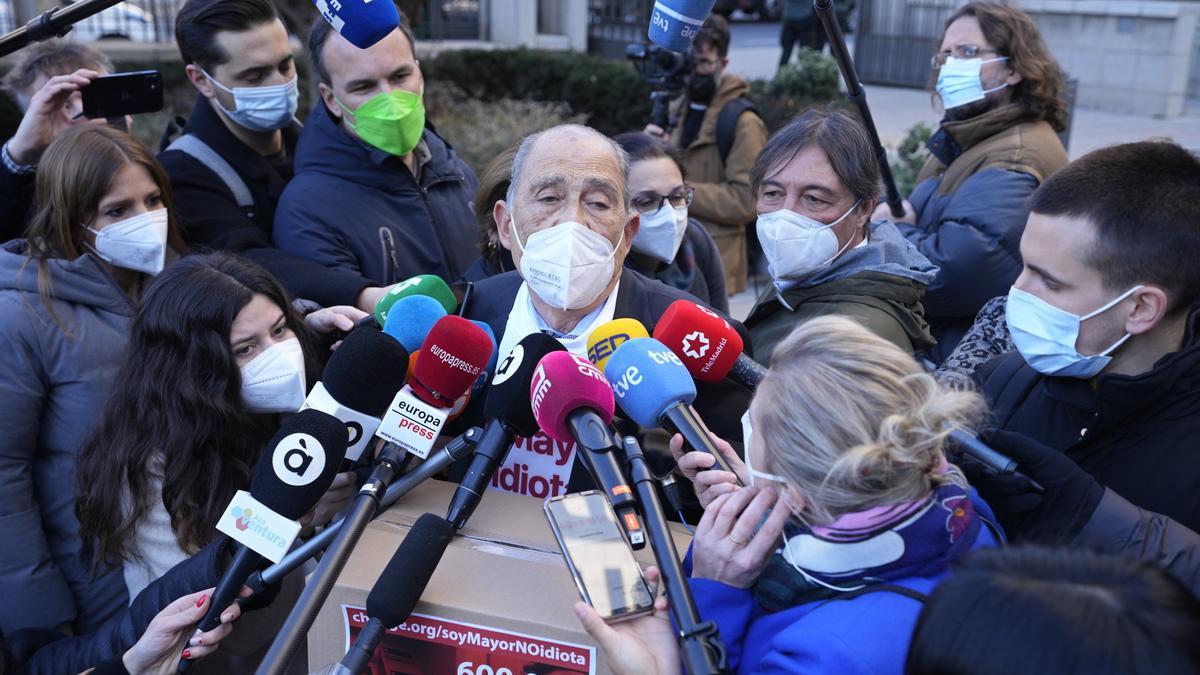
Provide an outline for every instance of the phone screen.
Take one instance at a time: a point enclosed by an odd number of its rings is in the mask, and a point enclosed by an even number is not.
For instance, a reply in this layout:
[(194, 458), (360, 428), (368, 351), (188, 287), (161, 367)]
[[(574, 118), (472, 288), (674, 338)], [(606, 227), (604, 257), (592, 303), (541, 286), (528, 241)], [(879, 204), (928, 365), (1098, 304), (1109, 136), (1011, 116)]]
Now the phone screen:
[(615, 515), (607, 499), (602, 493), (593, 491), (547, 500), (546, 510), (572, 572), (584, 598), (605, 619), (615, 619), (652, 608), (653, 598), (631, 549), (621, 532)]

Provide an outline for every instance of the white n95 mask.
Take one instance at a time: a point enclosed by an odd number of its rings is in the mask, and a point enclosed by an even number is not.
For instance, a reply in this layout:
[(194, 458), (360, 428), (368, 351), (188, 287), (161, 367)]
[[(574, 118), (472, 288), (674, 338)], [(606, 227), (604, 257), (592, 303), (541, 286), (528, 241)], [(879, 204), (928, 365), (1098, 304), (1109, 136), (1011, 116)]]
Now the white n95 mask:
[(981, 68), (984, 63), (1005, 61), (1008, 57), (1001, 57), (985, 60), (979, 58), (963, 59), (948, 57), (939, 70), (935, 88), (945, 109), (951, 109), (983, 99), (986, 94), (1005, 88), (1007, 83), (991, 89), (983, 89), (981, 77)]
[(686, 233), (688, 222), (688, 210), (686, 206), (679, 208), (672, 207), (664, 200), (659, 209), (653, 213), (641, 215), (639, 230), (631, 246), (633, 250), (652, 257), (667, 264), (674, 260)]
[(231, 94), (234, 98), (235, 110), (228, 110), (218, 100), (214, 99), (218, 107), (233, 121), (240, 126), (249, 130), (262, 132), (277, 130), (289, 126), (298, 108), (298, 76), (294, 76), (291, 81), (281, 85), (227, 88), (205, 71), (201, 70), (216, 88)]
[(168, 210), (161, 208), (110, 224), (98, 231), (90, 227), (85, 228), (96, 235), (94, 249), (99, 257), (117, 267), (156, 275), (164, 268), (168, 227)]
[[(515, 220), (510, 218), (514, 238), (522, 253), (520, 272), (526, 283), (545, 302), (558, 309), (571, 310), (585, 308), (597, 299), (613, 279), (613, 261), (616, 249), (607, 238), (576, 222), (565, 222), (531, 234), (523, 246), (516, 231)], [(623, 241), (623, 229), (618, 245)]]
[(1010, 289), (1005, 309), (1006, 323), (1014, 344), (1027, 363), (1036, 370), (1046, 375), (1088, 379), (1100, 373), (1111, 361), (1111, 354), (1132, 336), (1127, 333), (1098, 355), (1084, 356), (1077, 351), (1076, 344), (1082, 322), (1103, 313), (1143, 287), (1139, 285), (1130, 289), (1103, 306), (1083, 316), (1078, 316), (1058, 308), (1027, 292), (1014, 287)]
[(830, 263), (848, 247), (852, 237), (840, 249), (833, 228), (853, 212), (859, 206), (857, 201), (850, 209), (831, 223), (826, 224), (786, 208), (759, 215), (756, 222), (757, 233), (767, 261), (769, 273), (774, 281), (803, 279)]
[(306, 381), (303, 351), (298, 338), (291, 338), (275, 344), (241, 367), (241, 389), (243, 401), (250, 410), (263, 413), (296, 412), (304, 402), (306, 394)]

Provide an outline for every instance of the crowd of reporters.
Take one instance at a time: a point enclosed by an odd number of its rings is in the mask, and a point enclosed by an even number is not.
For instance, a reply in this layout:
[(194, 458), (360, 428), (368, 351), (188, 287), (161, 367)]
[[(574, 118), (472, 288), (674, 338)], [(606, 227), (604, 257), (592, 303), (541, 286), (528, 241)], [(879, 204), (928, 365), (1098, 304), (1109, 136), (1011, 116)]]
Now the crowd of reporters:
[[(531, 334), (548, 334), (576, 357), (589, 357), (589, 336), (614, 320), (634, 320), (656, 334), (679, 301), (698, 303), (751, 357), (767, 368), (765, 378), (696, 374), (694, 405), (719, 456), (621, 420), (692, 484), (679, 515), (696, 526), (684, 566), (700, 617), (716, 622), (730, 672), (1199, 672), (1200, 464), (1192, 460), (1200, 387), (1195, 304), (1200, 297), (1200, 159), (1168, 139), (1104, 147), (1069, 163), (1062, 142), (1064, 77), (1027, 14), (1004, 3), (970, 2), (952, 14), (931, 65), (944, 118), (918, 185), (897, 215), (880, 202), (881, 171), (861, 121), (837, 107), (806, 110), (769, 138), (756, 113), (739, 109), (731, 128), (718, 118), (747, 88), (728, 68), (729, 26), (711, 17), (695, 42), (695, 69), (669, 130), (653, 125), (609, 138), (585, 126), (563, 125), (532, 134), (476, 175), (425, 118), (415, 40), (406, 24), (362, 49), (317, 18), (306, 46), (320, 99), (304, 124), (295, 118), (300, 88), (288, 33), (270, 0), (188, 0), (177, 15), (176, 38), (197, 102), (185, 124), (167, 129), (157, 158), (114, 122), (80, 120), (79, 93), (112, 66), (99, 52), (61, 41), (27, 48), (4, 81), (26, 114), (0, 152), (0, 436), (0, 630), (17, 668), (37, 672), (162, 672), (182, 656), (216, 672), (252, 671), (305, 584), (301, 570), (221, 615), (219, 628), (192, 635), (232, 554), (216, 523), (236, 491), (248, 489), (262, 449), (301, 405), (345, 336), (391, 324), (375, 311), (424, 274), (456, 287), (446, 302), (492, 340), (495, 363)], [(681, 661), (668, 596), (651, 614), (610, 626), (583, 602), (575, 610), (617, 673), (679, 673)], [(542, 498), (596, 487), (582, 449), (568, 442), (546, 459), (553, 435), (542, 429), (513, 443), (500, 468), (536, 470), (541, 479), (492, 486)], [(328, 527), (349, 504), (363, 476), (345, 469), (300, 519), (303, 538)], [(750, 229), (756, 233), (768, 279), (744, 325), (728, 316), (729, 300), (753, 273)], [(995, 472), (950, 440), (953, 429), (979, 430), (984, 441), (1015, 460), (1020, 472)], [(488, 418), (481, 385), (446, 426), (447, 437)], [(469, 468), (460, 461), (443, 475), (457, 482)], [(723, 153), (720, 126), (733, 130), (732, 149)]]

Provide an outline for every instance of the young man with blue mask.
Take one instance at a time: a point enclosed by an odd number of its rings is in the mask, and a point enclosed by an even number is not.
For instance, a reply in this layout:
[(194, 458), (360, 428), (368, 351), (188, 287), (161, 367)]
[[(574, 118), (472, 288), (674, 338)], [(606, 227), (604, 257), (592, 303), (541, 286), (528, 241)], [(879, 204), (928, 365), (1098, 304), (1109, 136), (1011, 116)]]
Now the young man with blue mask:
[(974, 374), (993, 407), (996, 425), (1023, 434), (1065, 454), (1104, 485), (1136, 505), (1171, 517), (1193, 529), (1200, 529), (1200, 462), (1194, 450), (1200, 431), (1200, 311), (1195, 310), (1200, 291), (1200, 159), (1172, 142), (1156, 141), (1113, 146), (1089, 153), (1051, 177), (1030, 198), (1031, 213), (1020, 243), (1024, 269), (1007, 295), (1006, 324), (1018, 351), (989, 361)]
[(295, 118), (299, 97), (299, 82), (288, 34), (271, 0), (188, 0), (176, 17), (176, 39), (189, 79), (199, 94), (181, 135), (169, 142), (158, 158), (171, 179), (172, 189), (188, 239), (192, 244), (239, 253), (259, 263), (279, 278), (293, 296), (306, 298), (324, 305), (355, 305), (369, 312), (385, 290), (361, 275), (328, 269), (273, 247), (271, 233), (277, 203), (293, 173), (293, 159), (301, 127)]
[(411, 30), (402, 18), (400, 26), (366, 49), (357, 48), (322, 21), (314, 23), (308, 42), (308, 55), (319, 84), (321, 101), (310, 114), (296, 152), (296, 176), (282, 196), (275, 220), (274, 241), (280, 248), (333, 269), (361, 275), (381, 285), (393, 284), (418, 274), (433, 274), (453, 282), (465, 273), (479, 253), (475, 243), (478, 231), (472, 203), (478, 182), (472, 169), (432, 127), (425, 125), (424, 82)]
[(1031, 19), (1025, 12), (1006, 3), (978, 1), (965, 4), (949, 17), (938, 52), (931, 59), (934, 88), (945, 117), (927, 144), (930, 155), (918, 176), (918, 184), (904, 204), (904, 215), (896, 218), (884, 204), (875, 209), (874, 218), (894, 220), (898, 229), (940, 270), (923, 299), (937, 347), (929, 355), (938, 364), (950, 354), (987, 300), (1004, 294), (1022, 269), (1018, 245), (1028, 213), (1025, 201), (1037, 186), (1069, 161), (1057, 134), (1066, 124), (1065, 77)]

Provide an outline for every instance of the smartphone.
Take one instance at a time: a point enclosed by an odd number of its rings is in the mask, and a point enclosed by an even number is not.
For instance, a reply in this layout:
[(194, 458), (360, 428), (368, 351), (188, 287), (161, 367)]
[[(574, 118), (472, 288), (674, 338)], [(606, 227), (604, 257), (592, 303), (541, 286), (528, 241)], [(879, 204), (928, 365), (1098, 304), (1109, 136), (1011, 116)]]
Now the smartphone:
[(593, 490), (546, 499), (544, 510), (581, 596), (608, 622), (617, 622), (652, 612), (654, 598), (606, 496), (600, 491)]
[(84, 116), (90, 118), (119, 118), (129, 115), (160, 111), (163, 107), (163, 90), (161, 73), (155, 69), (101, 76), (82, 89), (82, 104)]

